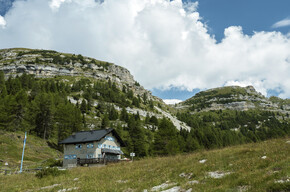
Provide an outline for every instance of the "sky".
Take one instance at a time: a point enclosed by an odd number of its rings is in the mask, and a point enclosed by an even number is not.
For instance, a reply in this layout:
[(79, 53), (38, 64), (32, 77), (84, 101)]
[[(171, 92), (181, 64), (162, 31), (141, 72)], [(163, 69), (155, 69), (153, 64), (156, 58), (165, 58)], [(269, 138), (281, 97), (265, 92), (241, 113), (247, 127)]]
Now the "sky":
[(0, 48), (21, 47), (47, 49), (84, 55), (111, 62), (129, 69), (139, 83), (170, 104), (189, 98), (199, 91), (217, 87), (236, 85), (242, 86), (253, 85), (255, 89), (268, 97), (273, 95), (290, 99), (290, 0), (202, 0), (198, 1), (164, 0), (14, 0), (0, 0)]

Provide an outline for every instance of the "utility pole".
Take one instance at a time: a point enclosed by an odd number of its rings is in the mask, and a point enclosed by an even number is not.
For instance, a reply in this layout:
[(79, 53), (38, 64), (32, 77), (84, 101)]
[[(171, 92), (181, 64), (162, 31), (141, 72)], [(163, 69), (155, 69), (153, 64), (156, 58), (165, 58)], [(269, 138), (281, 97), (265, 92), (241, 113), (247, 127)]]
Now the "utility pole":
[(20, 171), (18, 172), (22, 173), (23, 162), (24, 154), (25, 147), (27, 135), (27, 132), (25, 132), (25, 136), (24, 140), (23, 149), (22, 155), (21, 164)]

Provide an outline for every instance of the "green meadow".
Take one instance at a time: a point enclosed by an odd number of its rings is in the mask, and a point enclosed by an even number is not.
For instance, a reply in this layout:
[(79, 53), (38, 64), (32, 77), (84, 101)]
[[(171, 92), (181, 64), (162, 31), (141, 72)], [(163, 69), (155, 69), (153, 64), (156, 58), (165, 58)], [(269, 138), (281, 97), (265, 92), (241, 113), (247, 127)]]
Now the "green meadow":
[(0, 191), (96, 191), (112, 192), (117, 191), (125, 192), (160, 191), (174, 188), (180, 191), (225, 191), (229, 192), (248, 191), (290, 191), (290, 138), (268, 140), (263, 142), (240, 145), (221, 149), (196, 151), (194, 153), (163, 157), (153, 157), (141, 159), (131, 162), (125, 162), (99, 167), (80, 167), (61, 172), (58, 176), (47, 175), (41, 178), (36, 177), (35, 173), (28, 173), (5, 175), (0, 175)]

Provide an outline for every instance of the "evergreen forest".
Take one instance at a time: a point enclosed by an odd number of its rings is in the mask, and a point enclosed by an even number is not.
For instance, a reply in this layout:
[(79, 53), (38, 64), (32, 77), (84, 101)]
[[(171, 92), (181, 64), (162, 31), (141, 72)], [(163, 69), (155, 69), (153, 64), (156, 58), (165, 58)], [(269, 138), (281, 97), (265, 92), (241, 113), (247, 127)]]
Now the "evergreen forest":
[[(280, 114), (275, 112), (256, 110), (243, 111), (225, 110), (191, 113), (189, 111), (177, 112), (176, 117), (191, 127), (191, 131), (183, 130), (178, 130), (170, 120), (164, 117), (149, 116), (143, 117), (138, 114), (127, 113), (127, 107), (140, 109), (155, 112), (154, 106), (159, 103), (148, 99), (147, 95), (135, 95), (133, 90), (125, 85), (120, 86), (113, 82), (97, 80), (83, 77), (71, 78), (56, 77), (52, 78), (36, 78), (32, 75), (24, 74), (20, 76), (5, 78), (4, 72), (0, 72), (0, 130), (9, 131), (25, 131), (44, 139), (54, 148), (62, 151), (62, 146), (58, 146), (58, 142), (69, 136), (74, 132), (93, 129), (114, 128), (119, 134), (126, 145), (123, 152), (127, 155), (134, 150), (137, 157), (171, 155), (179, 153), (190, 152), (201, 149), (210, 149), (252, 142), (257, 142), (272, 138), (283, 137), (290, 134), (289, 114)], [(74, 103), (68, 98), (73, 98)], [(96, 125), (91, 128), (91, 124)]]

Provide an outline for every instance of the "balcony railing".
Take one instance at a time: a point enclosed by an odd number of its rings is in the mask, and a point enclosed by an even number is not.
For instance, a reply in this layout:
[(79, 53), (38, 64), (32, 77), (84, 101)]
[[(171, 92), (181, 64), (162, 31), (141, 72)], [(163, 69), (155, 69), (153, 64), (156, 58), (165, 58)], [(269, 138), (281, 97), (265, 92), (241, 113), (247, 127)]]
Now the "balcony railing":
[(119, 162), (119, 159), (110, 159), (104, 158), (106, 159), (102, 158), (94, 158), (82, 159), (78, 158), (77, 160), (77, 164), (83, 166), (81, 165), (90, 164), (105, 164), (110, 163)]

